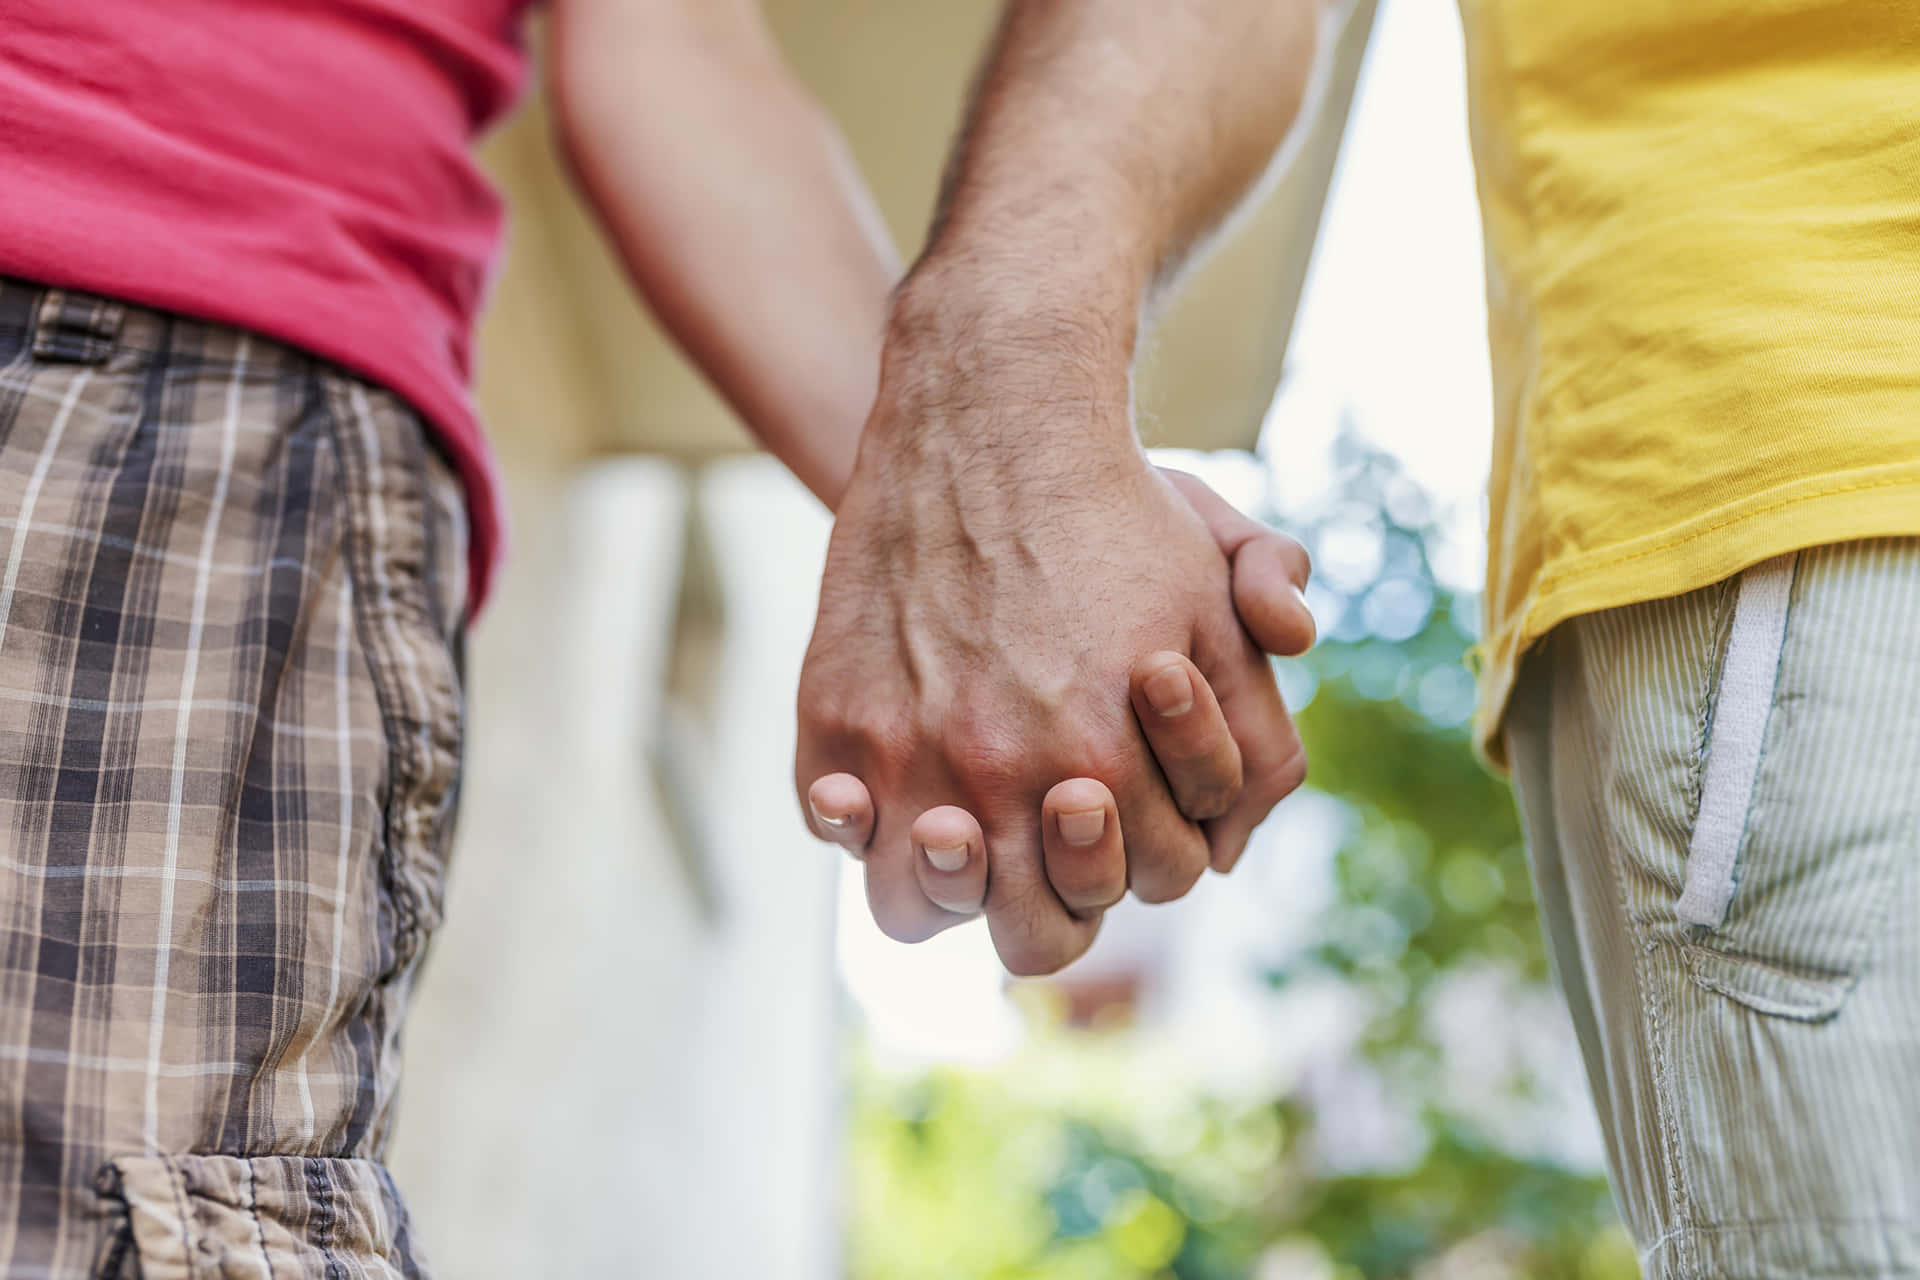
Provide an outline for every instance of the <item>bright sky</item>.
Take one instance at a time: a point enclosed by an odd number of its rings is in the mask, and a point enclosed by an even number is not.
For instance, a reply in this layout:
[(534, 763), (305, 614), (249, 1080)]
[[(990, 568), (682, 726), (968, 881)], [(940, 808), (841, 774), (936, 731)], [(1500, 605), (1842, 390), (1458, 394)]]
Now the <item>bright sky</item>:
[(1283, 498), (1305, 498), (1327, 481), (1321, 462), (1345, 408), (1365, 435), (1400, 457), (1415, 478), (1461, 517), (1460, 531), (1474, 558), (1459, 576), (1478, 579), (1491, 419), (1480, 230), (1467, 135), (1463, 51), (1455, 6), (1423, 0), (1382, 0), (1289, 353), (1289, 370), (1262, 439)]
[[(1414, 477), (1456, 510), (1468, 560), (1478, 546), (1490, 422), (1480, 236), (1467, 141), (1461, 37), (1455, 8), (1428, 0), (1383, 0), (1293, 339), (1288, 380), (1269, 420), (1263, 443), (1283, 498), (1304, 496), (1326, 482), (1325, 451), (1345, 406), (1367, 436), (1402, 457)], [(872, 925), (853, 866), (848, 864), (839, 918), (841, 968), (879, 1048), (907, 1060), (975, 1060), (1003, 1053), (1019, 1036), (1019, 1022), (1001, 995), (1001, 973), (983, 927), (973, 924), (911, 949), (888, 941)], [(1095, 950), (1141, 944), (1137, 934), (1116, 928)], [(1460, 565), (1460, 577), (1478, 574), (1476, 562)]]

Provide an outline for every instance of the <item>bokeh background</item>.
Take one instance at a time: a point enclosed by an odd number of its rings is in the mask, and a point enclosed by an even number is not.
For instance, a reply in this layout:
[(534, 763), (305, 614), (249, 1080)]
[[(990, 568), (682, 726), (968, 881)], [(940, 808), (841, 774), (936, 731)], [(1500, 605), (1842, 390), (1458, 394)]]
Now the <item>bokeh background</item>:
[[(472, 740), (450, 919), (427, 966), (411, 1034), (395, 1164), (432, 1255), (446, 1275), (920, 1280), (1345, 1280), (1534, 1277), (1609, 1280), (1637, 1275), (1632, 1246), (1614, 1223), (1573, 1037), (1548, 975), (1511, 799), (1468, 747), (1489, 413), (1481, 276), (1457, 15), (1434, 0), (1349, 4), (1353, 55), (1326, 78), (1335, 117), (1357, 72), (1350, 113), (1296, 155), (1298, 173), (1189, 286), (1152, 345), (1143, 393), (1142, 432), (1241, 506), (1299, 535), (1314, 553), (1321, 645), (1279, 672), (1312, 754), (1312, 780), (1263, 827), (1241, 868), (1172, 906), (1117, 909), (1091, 954), (1052, 981), (1007, 982), (978, 926), (906, 949), (869, 923), (851, 863), (805, 836), (790, 793), (792, 698), (828, 530), (826, 513), (745, 438), (633, 303), (555, 166), (538, 97), (488, 152), (516, 210), (511, 258), (484, 336), (483, 401), (508, 470), (515, 553), (472, 649)], [(840, 119), (904, 249), (916, 246), (991, 0), (770, 0), (767, 11), (795, 65)]]

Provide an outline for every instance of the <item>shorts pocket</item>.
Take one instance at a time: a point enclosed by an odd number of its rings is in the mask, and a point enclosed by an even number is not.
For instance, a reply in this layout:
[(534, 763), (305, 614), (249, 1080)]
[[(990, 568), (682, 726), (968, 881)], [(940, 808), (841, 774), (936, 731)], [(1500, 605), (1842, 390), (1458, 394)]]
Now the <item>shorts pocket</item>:
[(94, 1274), (98, 1280), (135, 1276), (143, 1280), (394, 1280), (426, 1275), (414, 1249), (408, 1218), (386, 1170), (375, 1162), (353, 1159), (159, 1155), (116, 1159), (101, 1171), (94, 1186), (121, 1217)]
[(442, 917), (447, 858), (453, 835), (464, 740), (464, 699), (460, 655), (465, 620), (466, 520), (458, 480), (431, 446), (422, 419), (393, 395), (338, 373), (326, 377), (347, 512), (346, 553), (361, 647), (381, 711), (388, 748), (382, 878), (395, 917), (390, 975), (403, 971), (419, 957)]
[(1920, 584), (1920, 542), (1905, 538), (1818, 548), (1750, 569), (1740, 582), (1707, 734), (1699, 801), (1677, 911), (1685, 960), (1694, 981), (1760, 1012), (1811, 1021), (1840, 1010), (1915, 872), (1920, 833)]

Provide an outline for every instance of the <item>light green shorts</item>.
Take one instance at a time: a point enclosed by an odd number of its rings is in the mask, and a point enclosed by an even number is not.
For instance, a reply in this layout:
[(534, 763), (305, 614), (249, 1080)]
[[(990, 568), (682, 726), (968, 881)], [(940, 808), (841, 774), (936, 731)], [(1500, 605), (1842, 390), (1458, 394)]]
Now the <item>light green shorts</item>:
[(1607, 1144), (1616, 1194), (1650, 1277), (1804, 1280), (1809, 1277), (1920, 1277), (1920, 539), (1899, 539), (1808, 549), (1699, 592), (1579, 618), (1560, 626), (1527, 661), (1505, 728), (1549, 946), (1579, 1034)]

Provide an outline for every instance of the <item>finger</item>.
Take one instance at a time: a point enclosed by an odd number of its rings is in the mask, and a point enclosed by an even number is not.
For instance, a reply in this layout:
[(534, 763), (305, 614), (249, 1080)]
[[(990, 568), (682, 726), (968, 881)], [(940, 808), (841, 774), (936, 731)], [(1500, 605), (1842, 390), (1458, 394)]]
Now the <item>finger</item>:
[(987, 890), (988, 868), (984, 838), (978, 823), (967, 810), (954, 806), (941, 806), (921, 814), (913, 824), (910, 833), (915, 855), (913, 865), (921, 890), (932, 903), (946, 911), (965, 916), (979, 913)]
[(1240, 512), (1195, 475), (1164, 467), (1163, 473), (1201, 518), (1223, 553), (1230, 557), (1251, 540), (1272, 538), (1286, 565), (1286, 578), (1303, 589), (1310, 576), (1310, 560), (1304, 547), (1295, 540)]
[(1133, 706), (1140, 726), (1181, 813), (1196, 821), (1220, 817), (1231, 808), (1241, 788), (1241, 756), (1210, 687), (1184, 655), (1164, 650), (1147, 656), (1134, 666), (1131, 682)]
[(1097, 915), (1123, 897), (1127, 889), (1127, 861), (1117, 807), (1109, 788), (1093, 778), (1074, 778), (1059, 783), (1048, 792), (1042, 807), (1042, 840), (1047, 880), (1066, 908), (1077, 916)]
[(921, 853), (906, 822), (882, 814), (864, 860), (866, 898), (871, 915), (883, 934), (899, 942), (918, 943), (970, 918), (967, 914), (950, 911), (929, 898), (920, 881), (916, 865)]
[(806, 810), (811, 830), (820, 838), (839, 845), (857, 858), (863, 854), (873, 834), (875, 813), (870, 794), (862, 781), (848, 773), (835, 773), (816, 779), (808, 789)]
[(1242, 755), (1242, 789), (1229, 811), (1205, 825), (1212, 869), (1225, 873), (1237, 863), (1252, 833), (1278, 803), (1305, 781), (1307, 756), (1276, 686), (1271, 665), (1253, 646), (1240, 627), (1224, 628), (1211, 644), (1196, 635), (1196, 655), (1201, 672), (1217, 696), (1224, 719)]
[(1202, 519), (1231, 566), (1235, 609), (1243, 624), (1264, 652), (1282, 656), (1296, 656), (1310, 648), (1315, 638), (1315, 625), (1302, 593), (1311, 575), (1310, 558), (1301, 543), (1239, 512), (1195, 476), (1169, 469), (1164, 473)]
[(1056, 972), (1084, 953), (1098, 932), (1101, 916), (1072, 914), (1049, 882), (1043, 863), (1035, 812), (1024, 806), (987, 827), (987, 845), (992, 860), (984, 911), (995, 948), (1008, 972), (1017, 976), (1037, 976)]
[(1230, 558), (1234, 606), (1242, 624), (1261, 651), (1278, 656), (1300, 656), (1312, 647), (1318, 630), (1304, 596), (1305, 570), (1299, 559), (1289, 553), (1299, 545), (1280, 534), (1270, 532), (1244, 542)]
[(1138, 768), (1111, 781), (1127, 852), (1129, 886), (1135, 897), (1146, 903), (1164, 903), (1184, 896), (1209, 866), (1209, 847), (1202, 828), (1182, 815), (1143, 739), (1136, 739), (1140, 747)]
[(1308, 770), (1307, 755), (1289, 719), (1274, 749), (1246, 753), (1246, 782), (1241, 797), (1227, 814), (1206, 824), (1212, 870), (1223, 874), (1232, 870), (1245, 850), (1254, 831), (1267, 819), (1273, 808), (1305, 782)]

